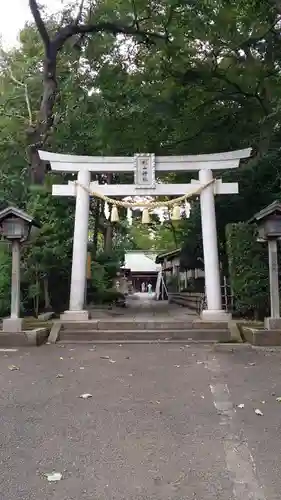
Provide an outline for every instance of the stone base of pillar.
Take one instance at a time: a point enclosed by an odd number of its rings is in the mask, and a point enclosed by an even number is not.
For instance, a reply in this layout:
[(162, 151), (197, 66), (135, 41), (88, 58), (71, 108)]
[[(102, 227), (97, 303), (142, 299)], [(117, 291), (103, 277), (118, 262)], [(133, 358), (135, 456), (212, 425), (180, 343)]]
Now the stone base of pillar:
[(203, 321), (218, 322), (227, 322), (231, 321), (232, 317), (231, 313), (227, 313), (226, 311), (222, 310), (210, 310), (206, 309), (201, 312), (201, 318)]
[(264, 319), (264, 325), (265, 329), (270, 330), (281, 330), (281, 318), (276, 318), (268, 317)]
[(22, 332), (22, 327), (23, 319), (21, 318), (5, 318), (4, 320), (3, 318), (2, 330), (7, 333), (11, 332), (12, 333)]
[(60, 319), (63, 321), (78, 321), (76, 322), (83, 321), (87, 321), (89, 318), (89, 311), (85, 310), (75, 311), (68, 310), (66, 311), (60, 315)]

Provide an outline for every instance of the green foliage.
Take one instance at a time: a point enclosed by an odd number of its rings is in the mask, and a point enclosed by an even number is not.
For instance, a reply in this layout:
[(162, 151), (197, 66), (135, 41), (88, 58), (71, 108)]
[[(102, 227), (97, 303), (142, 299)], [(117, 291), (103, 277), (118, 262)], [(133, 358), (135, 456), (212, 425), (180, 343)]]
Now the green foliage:
[(11, 257), (8, 246), (4, 242), (0, 242), (0, 270), (1, 268), (0, 277), (0, 317), (3, 316), (8, 315), (10, 311), (10, 304), (11, 282)]
[(108, 282), (107, 283), (110, 287), (112, 284), (112, 282), (120, 268), (124, 260), (124, 255), (122, 251), (118, 252), (117, 251), (115, 252), (110, 252), (112, 253), (105, 252), (101, 252), (96, 258), (96, 262), (100, 265), (104, 267)]
[(226, 236), (227, 250), (229, 262), (229, 272), (231, 288), (234, 295), (237, 312), (242, 315), (249, 315), (261, 318), (268, 314), (269, 302), (268, 271), (267, 250), (265, 245), (257, 242), (256, 226), (245, 223), (238, 223), (236, 224), (229, 224), (226, 229)]
[(108, 304), (124, 303), (125, 299), (123, 294), (120, 292), (114, 289), (107, 289), (103, 290), (95, 291), (91, 290), (90, 295), (90, 302), (92, 302), (95, 304)]
[(88, 284), (87, 296), (89, 302), (100, 303), (110, 303), (116, 301), (120, 294), (113, 288), (113, 282), (123, 262), (122, 252), (111, 253), (111, 254), (103, 252), (97, 256), (95, 260), (91, 262), (91, 280)]

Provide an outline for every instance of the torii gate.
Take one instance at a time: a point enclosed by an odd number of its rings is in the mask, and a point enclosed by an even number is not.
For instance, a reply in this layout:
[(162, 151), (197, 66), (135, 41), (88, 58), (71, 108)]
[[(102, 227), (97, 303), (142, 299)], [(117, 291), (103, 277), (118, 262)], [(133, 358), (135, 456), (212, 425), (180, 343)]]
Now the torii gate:
[[(178, 196), (194, 192), (194, 187), (209, 184), (200, 194), (203, 246), (207, 308), (202, 313), (202, 319), (209, 321), (226, 321), (230, 318), (222, 308), (219, 258), (218, 249), (214, 194), (238, 194), (238, 183), (223, 183), (221, 179), (217, 179), (214, 183), (210, 184), (213, 179), (213, 170), (226, 170), (238, 167), (241, 159), (250, 157), (251, 148), (226, 153), (183, 156), (155, 156), (151, 154), (137, 154), (132, 157), (95, 157), (60, 154), (43, 151), (39, 151), (40, 159), (50, 162), (52, 171), (68, 173), (77, 173), (77, 183), (71, 181), (66, 185), (53, 185), (52, 193), (56, 196), (76, 196), (76, 202), (70, 296), (69, 310), (62, 315), (65, 320), (87, 320), (89, 316), (84, 307), (87, 259), (88, 228), (89, 210), (89, 191), (113, 197), (140, 196)], [(91, 172), (99, 173), (118, 172), (134, 172), (134, 184), (102, 185), (91, 181)], [(170, 171), (178, 172), (193, 171), (199, 171), (199, 179), (193, 181), (189, 184), (171, 184), (157, 183), (155, 173)]]

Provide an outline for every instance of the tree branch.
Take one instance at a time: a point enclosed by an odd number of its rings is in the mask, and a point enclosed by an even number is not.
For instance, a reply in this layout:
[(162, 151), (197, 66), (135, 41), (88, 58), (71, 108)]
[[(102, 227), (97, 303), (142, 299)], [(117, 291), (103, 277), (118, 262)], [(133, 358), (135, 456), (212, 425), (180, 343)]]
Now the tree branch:
[(140, 29), (139, 25), (139, 21), (137, 15), (137, 10), (135, 2), (135, 0), (131, 0), (133, 9), (134, 17), (134, 24), (138, 30)]
[(29, 119), (29, 125), (32, 126), (33, 122), (32, 118), (32, 114), (30, 101), (27, 84), (25, 84), (19, 81), (14, 77), (10, 68), (8, 68), (11, 80), (18, 85), (25, 88), (24, 89), (25, 99), (27, 107)]
[(29, 0), (29, 6), (35, 22), (46, 49), (49, 46), (50, 40), (46, 27), (41, 15), (37, 2), (37, 0)]
[(82, 24), (78, 25), (72, 24), (65, 27), (60, 30), (54, 38), (53, 41), (58, 51), (62, 48), (67, 39), (68, 39), (75, 35), (80, 34), (94, 33), (105, 32), (115, 35), (121, 34), (138, 36), (143, 39), (143, 41), (151, 43), (152, 41), (155, 42), (155, 40), (166, 40), (167, 36), (160, 33), (151, 32), (143, 31), (133, 26), (124, 26), (120, 25), (110, 22), (103, 22), (96, 24)]

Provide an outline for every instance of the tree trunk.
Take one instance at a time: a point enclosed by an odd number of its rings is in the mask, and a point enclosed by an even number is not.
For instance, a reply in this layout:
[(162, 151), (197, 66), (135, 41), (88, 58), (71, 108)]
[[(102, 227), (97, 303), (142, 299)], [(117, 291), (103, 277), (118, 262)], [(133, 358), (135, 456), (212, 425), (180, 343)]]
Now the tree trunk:
[(104, 244), (104, 252), (107, 253), (111, 253), (112, 249), (113, 230), (113, 227), (111, 223), (109, 222), (107, 226), (105, 231)]
[(97, 253), (98, 237), (100, 220), (100, 204), (99, 200), (96, 200), (95, 204), (94, 213), (94, 225), (93, 244), (93, 253), (92, 253), (94, 260), (95, 258)]
[[(109, 219), (106, 226), (104, 238), (104, 252), (106, 253), (110, 253), (112, 250), (113, 230), (113, 227)], [(107, 176), (107, 184), (111, 184), (113, 179), (113, 175), (112, 173), (108, 173)], [(111, 209), (112, 211), (112, 206)]]
[(53, 122), (53, 110), (57, 94), (56, 65), (56, 54), (55, 49), (51, 47), (44, 63), (43, 74), (43, 94), (37, 119), (35, 124), (29, 127), (26, 132), (28, 141), (27, 154), (30, 166), (31, 181), (36, 184), (43, 184), (45, 176), (45, 164), (39, 158), (38, 150), (45, 145), (52, 130)]
[(49, 290), (49, 286), (48, 277), (46, 274), (43, 279), (44, 300), (44, 310), (46, 311), (51, 309), (51, 304)]
[(177, 249), (177, 238), (176, 231), (171, 218), (170, 211), (168, 211), (169, 224), (170, 224), (175, 246)]

